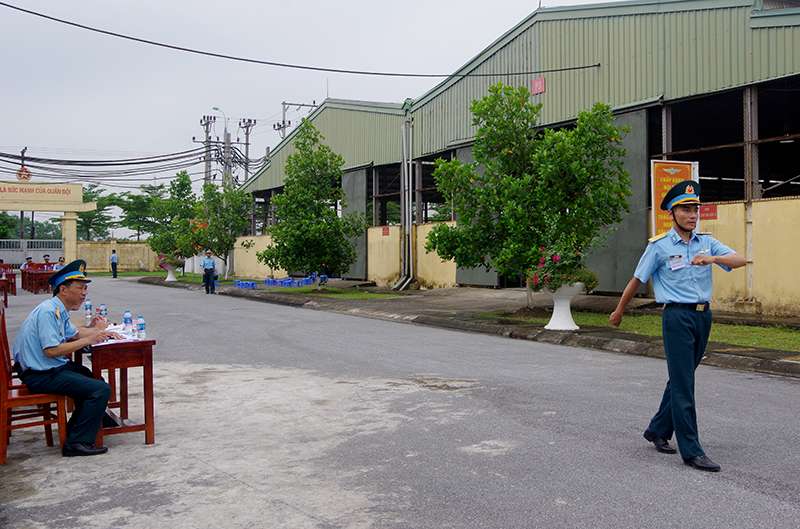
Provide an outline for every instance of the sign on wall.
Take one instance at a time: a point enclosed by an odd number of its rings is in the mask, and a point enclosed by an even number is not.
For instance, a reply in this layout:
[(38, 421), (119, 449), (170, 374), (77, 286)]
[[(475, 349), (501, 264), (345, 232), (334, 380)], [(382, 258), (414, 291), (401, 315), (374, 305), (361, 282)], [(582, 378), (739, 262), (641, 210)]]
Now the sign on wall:
[(531, 94), (534, 95), (546, 92), (545, 91), (545, 77), (540, 77), (532, 81), (532, 90)]
[(660, 210), (660, 205), (667, 192), (676, 184), (682, 181), (691, 180), (699, 181), (699, 162), (691, 162), (656, 160), (651, 160), (651, 171), (652, 225), (651, 236), (666, 232), (673, 226), (667, 211)]

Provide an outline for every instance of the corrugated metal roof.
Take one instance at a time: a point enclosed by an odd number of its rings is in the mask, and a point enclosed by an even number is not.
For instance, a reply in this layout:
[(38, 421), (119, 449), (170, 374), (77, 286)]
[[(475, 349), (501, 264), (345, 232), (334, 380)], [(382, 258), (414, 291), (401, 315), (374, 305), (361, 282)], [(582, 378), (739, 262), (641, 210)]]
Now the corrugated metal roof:
[[(400, 157), (400, 129), (405, 113), (403, 109), (405, 104), (385, 103), (331, 99), (327, 99), (307, 117), (324, 137), (323, 143), (344, 158), (346, 167), (367, 165), (371, 163), (382, 164), (395, 162)], [(272, 151), (270, 162), (241, 186), (244, 190), (250, 192), (281, 187), (283, 183), (286, 160), (295, 150), (293, 144), (296, 128)]]
[[(484, 96), (492, 83), (530, 86), (535, 77), (545, 77), (546, 91), (532, 99), (543, 104), (541, 125), (564, 123), (600, 100), (618, 109), (641, 101), (674, 100), (791, 75), (800, 71), (800, 9), (763, 9), (763, 0), (639, 0), (539, 9), (516, 25), (446, 79), (409, 105), (414, 122), (413, 157), (432, 155), (448, 150), (448, 146), (474, 139), (475, 129), (469, 109), (472, 101)], [(344, 157), (348, 166), (397, 162), (400, 158), (400, 127), (407, 104), (387, 104), (327, 99), (310, 117), (333, 150)], [(265, 189), (281, 186), (285, 157), (292, 152), (291, 135), (276, 148), (271, 164), (244, 185), (249, 189)]]
[[(666, 2), (647, 0), (539, 9), (503, 35), (449, 78), (418, 99), (412, 108), (415, 125), (414, 156), (425, 156), (445, 150), (448, 143), (475, 137), (469, 110), (471, 101), (483, 95), (493, 82), (528, 86), (535, 77), (545, 77), (546, 93), (534, 97), (534, 101), (543, 103), (541, 123), (545, 125), (570, 120), (580, 111), (602, 101), (616, 107), (661, 96), (668, 101), (735, 87), (800, 72), (800, 19), (794, 21), (793, 9), (773, 11), (780, 14), (781, 27), (751, 28), (753, 17), (760, 16), (761, 0), (727, 0), (685, 0)], [(468, 74), (497, 73), (496, 77), (463, 77)], [(531, 72), (523, 77), (506, 75), (514, 72)], [(571, 70), (562, 69), (583, 66), (588, 68)]]

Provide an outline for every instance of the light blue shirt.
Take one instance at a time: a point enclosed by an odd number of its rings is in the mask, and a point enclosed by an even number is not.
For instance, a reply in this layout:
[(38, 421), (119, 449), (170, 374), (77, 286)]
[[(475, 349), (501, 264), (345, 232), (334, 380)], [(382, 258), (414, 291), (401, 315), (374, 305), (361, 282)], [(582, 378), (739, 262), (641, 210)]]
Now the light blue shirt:
[[(711, 266), (693, 266), (689, 264), (696, 255), (710, 255), (717, 256), (735, 253), (734, 251), (709, 235), (692, 233), (689, 244), (683, 241), (673, 227), (666, 235), (649, 243), (633, 275), (644, 283), (652, 276), (654, 293), (658, 303), (701, 303), (711, 300), (713, 285), (712, 271)], [(716, 263), (727, 272), (732, 268)]]
[(39, 304), (24, 321), (16, 337), (13, 348), (14, 361), (22, 365), (23, 370), (29, 369), (44, 371), (62, 366), (68, 362), (68, 358), (64, 356), (50, 358), (45, 355), (44, 349), (57, 346), (74, 337), (78, 332), (74, 325), (69, 322), (69, 313), (59, 298), (54, 297)]
[(118, 258), (117, 254), (112, 254), (110, 258), (110, 260), (112, 263), (116, 263), (118, 262)]
[(201, 266), (204, 270), (209, 269), (214, 269), (215, 267), (215, 260), (210, 257), (206, 257), (201, 260)]

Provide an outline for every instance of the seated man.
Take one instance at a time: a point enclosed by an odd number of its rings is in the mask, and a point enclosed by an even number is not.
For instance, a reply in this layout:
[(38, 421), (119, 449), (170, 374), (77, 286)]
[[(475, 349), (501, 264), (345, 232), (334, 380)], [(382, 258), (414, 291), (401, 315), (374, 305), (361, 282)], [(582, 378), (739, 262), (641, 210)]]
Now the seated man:
[(57, 264), (52, 268), (55, 270), (60, 270), (65, 267), (65, 258), (63, 257), (59, 257)]
[(85, 264), (84, 260), (76, 260), (53, 274), (47, 281), (54, 287), (53, 298), (40, 303), (24, 321), (15, 339), (13, 353), (20, 377), (31, 393), (51, 393), (65, 395), (74, 399), (75, 409), (67, 425), (67, 439), (62, 448), (62, 455), (66, 457), (95, 455), (105, 453), (108, 449), (95, 446), (94, 442), (102, 423), (111, 392), (108, 383), (94, 379), (91, 370), (73, 362), (65, 356), (78, 350), (119, 336), (96, 327), (77, 329), (70, 321), (69, 311), (81, 308), (86, 297), (88, 280), (84, 274)]

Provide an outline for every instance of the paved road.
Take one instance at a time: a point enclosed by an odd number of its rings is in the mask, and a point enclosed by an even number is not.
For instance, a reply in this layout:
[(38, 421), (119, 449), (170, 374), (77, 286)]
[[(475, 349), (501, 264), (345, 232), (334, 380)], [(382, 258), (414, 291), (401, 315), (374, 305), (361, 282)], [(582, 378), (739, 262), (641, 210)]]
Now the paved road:
[[(65, 460), (34, 429), (13, 435), (7, 466), (0, 468), (0, 526), (10, 528), (149, 528), (167, 526), (179, 528), (466, 528), (585, 527), (602, 528), (681, 527), (790, 528), (800, 519), (800, 459), (795, 448), (800, 421), (793, 405), (800, 401), (800, 380), (700, 366), (698, 389), (700, 436), (709, 455), (724, 468), (719, 474), (704, 474), (683, 465), (679, 457), (659, 454), (640, 435), (658, 403), (667, 372), (663, 360), (451, 331), (308, 309), (299, 309), (98, 277), (89, 287), (93, 303), (105, 302), (115, 319), (127, 308), (146, 317), (149, 337), (156, 338), (156, 445), (146, 446), (140, 433), (108, 437), (109, 455)], [(41, 296), (24, 295), (11, 299), (8, 315), (11, 336)]]

